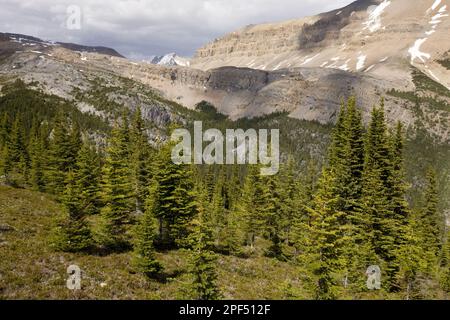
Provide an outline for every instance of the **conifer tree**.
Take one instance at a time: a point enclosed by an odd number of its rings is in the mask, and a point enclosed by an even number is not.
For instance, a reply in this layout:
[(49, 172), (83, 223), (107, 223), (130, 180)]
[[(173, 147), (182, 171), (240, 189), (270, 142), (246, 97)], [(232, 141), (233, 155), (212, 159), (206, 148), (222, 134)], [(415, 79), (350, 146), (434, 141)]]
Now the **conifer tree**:
[(280, 204), (282, 213), (280, 224), (281, 230), (280, 237), (289, 244), (292, 243), (291, 234), (296, 216), (297, 216), (300, 209), (300, 189), (296, 173), (294, 161), (292, 156), (289, 156), (286, 166), (280, 171), (279, 186), (281, 194)]
[(6, 146), (6, 150), (4, 154), (5, 159), (3, 166), (4, 173), (7, 177), (10, 182), (16, 185), (24, 185), (28, 179), (29, 159), (28, 153), (25, 146), (25, 136), (23, 124), (20, 116), (17, 116), (13, 124), (11, 131), (9, 140)]
[[(190, 291), (192, 298), (199, 300), (216, 300), (220, 298), (220, 291), (217, 284), (218, 274), (217, 276), (216, 266), (218, 258), (216, 254), (213, 251), (214, 244), (213, 237), (213, 233), (209, 226), (205, 221), (205, 207), (200, 203), (197, 206), (198, 210), (198, 214), (192, 222), (193, 226), (193, 231), (189, 237), (190, 248), (189, 273), (191, 278)], [(204, 195), (199, 197), (201, 202), (204, 201)]]
[(37, 191), (44, 192), (46, 183), (45, 176), (46, 159), (47, 141), (46, 132), (43, 126), (36, 123), (35, 122), (31, 130), (30, 137), (29, 149), (31, 165), (30, 172), (30, 182), (33, 189)]
[(78, 153), (74, 173), (78, 189), (80, 190), (79, 198), (84, 211), (88, 215), (94, 215), (99, 213), (101, 204), (100, 193), (100, 181), (101, 177), (100, 166), (100, 158), (93, 145), (88, 141), (84, 142), (81, 147)]
[(345, 286), (358, 282), (357, 276), (363, 274), (365, 261), (367, 259), (368, 251), (365, 229), (370, 218), (362, 208), (362, 195), (364, 160), (364, 130), (361, 112), (357, 107), (355, 97), (350, 97), (346, 105), (342, 103), (337, 125), (333, 130), (331, 146), (329, 152), (329, 169), (333, 171), (334, 180), (336, 184), (334, 188), (338, 200), (336, 209), (344, 213), (341, 217), (339, 224), (341, 225), (347, 240), (343, 249), (345, 259), (343, 259), (345, 272), (344, 281)]
[(70, 136), (68, 131), (69, 129), (69, 125), (64, 113), (60, 112), (57, 115), (53, 125), (53, 130), (51, 134), (51, 138), (49, 150), (49, 161), (47, 173), (48, 189), (51, 192), (58, 195), (62, 193), (64, 189), (64, 184), (67, 173), (71, 167), (73, 169), (74, 162), (73, 153)]
[(5, 112), (0, 120), (0, 151), (4, 149), (2, 148), (8, 143), (10, 131), (10, 119), (8, 113)]
[(107, 247), (111, 249), (121, 249), (128, 246), (127, 226), (131, 220), (131, 214), (135, 208), (133, 200), (133, 188), (131, 180), (131, 168), (128, 160), (129, 154), (129, 134), (127, 121), (123, 119), (120, 125), (116, 124), (112, 131), (111, 136), (107, 150), (107, 154), (103, 170), (103, 175), (101, 188), (102, 202), (104, 206), (101, 210), (101, 215), (102, 219), (100, 234), (100, 241)]
[(158, 239), (161, 244), (170, 247), (177, 246), (182, 246), (189, 233), (189, 224), (196, 213), (196, 208), (193, 176), (191, 167), (187, 165), (178, 165), (173, 163), (171, 157), (171, 148), (173, 144), (171, 143), (162, 147), (157, 157), (156, 156), (154, 166), (155, 170), (148, 197), (154, 201), (152, 208), (152, 213), (158, 222)]
[(315, 286), (314, 290), (316, 299), (325, 300), (337, 298), (338, 285), (334, 275), (342, 269), (342, 248), (345, 240), (342, 228), (339, 223), (343, 213), (337, 210), (338, 200), (336, 196), (335, 183), (332, 170), (323, 170), (322, 176), (319, 182), (317, 193), (314, 198), (312, 208), (309, 209), (311, 216), (310, 237), (310, 244), (307, 258), (313, 275), (315, 280)]
[(283, 222), (285, 218), (283, 215), (284, 211), (282, 209), (282, 203), (286, 197), (286, 195), (279, 180), (279, 176), (267, 176), (258, 178), (261, 180), (262, 191), (261, 194), (257, 195), (261, 205), (258, 209), (264, 222), (264, 229), (267, 238), (271, 241), (271, 245), (268, 250), (268, 255), (282, 259), (283, 257), (282, 247), (283, 235)]
[(130, 139), (131, 145), (130, 149), (132, 168), (132, 174), (134, 193), (136, 212), (141, 213), (144, 211), (144, 205), (148, 192), (148, 187), (151, 177), (151, 170), (150, 166), (151, 162), (151, 149), (145, 129), (144, 121), (142, 118), (141, 108), (138, 108), (134, 116), (130, 132)]
[(65, 190), (61, 198), (61, 202), (65, 210), (65, 218), (58, 222), (53, 241), (53, 246), (58, 250), (69, 252), (76, 252), (88, 249), (92, 244), (92, 238), (90, 230), (86, 220), (86, 215), (81, 204), (79, 196), (81, 190), (77, 187), (77, 183), (74, 174), (70, 171), (67, 176)]
[(134, 263), (137, 269), (149, 277), (154, 277), (163, 269), (162, 265), (156, 260), (154, 243), (156, 238), (156, 225), (155, 218), (153, 215), (155, 202), (153, 198), (148, 198), (145, 212), (141, 218), (136, 230), (134, 249)]
[(310, 236), (311, 216), (308, 207), (311, 207), (316, 190), (316, 175), (318, 175), (316, 165), (313, 161), (309, 161), (305, 175), (300, 178), (298, 194), (296, 195), (297, 201), (295, 215), (293, 221), (291, 236), (294, 246), (296, 256), (301, 255), (298, 259), (303, 259), (302, 255), (305, 254), (309, 246)]
[(443, 247), (445, 220), (443, 216), (439, 211), (438, 206), (438, 194), (436, 174), (434, 170), (429, 168), (426, 177), (427, 181), (424, 193), (424, 205), (420, 215), (420, 228), (419, 228), (422, 239), (422, 247), (427, 256), (427, 260), (430, 267), (437, 264)]
[[(383, 263), (383, 269), (386, 275), (387, 281), (385, 281), (386, 286), (390, 291), (398, 289), (396, 283), (400, 266), (399, 257), (397, 253), (399, 243), (405, 232), (400, 228), (405, 222), (406, 210), (404, 206), (404, 184), (401, 174), (402, 170), (401, 151), (401, 131), (395, 143), (396, 147), (392, 148), (391, 140), (387, 132), (383, 101), (380, 108), (374, 108), (366, 139), (365, 148), (366, 153), (364, 171), (364, 212), (371, 217), (370, 225), (367, 229), (367, 235), (371, 237), (371, 246)], [(398, 178), (394, 179), (393, 174), (399, 174)], [(396, 196), (394, 202), (393, 193), (395, 189)], [(398, 215), (394, 212), (394, 208), (399, 211)]]
[(263, 214), (261, 210), (265, 206), (268, 194), (268, 189), (264, 187), (259, 175), (259, 170), (257, 166), (249, 166), (249, 170), (244, 183), (242, 199), (239, 205), (239, 209), (238, 209), (243, 220), (243, 230), (246, 240), (246, 244), (253, 249), (255, 245), (255, 240), (258, 235), (262, 235), (264, 223)]
[(70, 170), (74, 168), (78, 157), (78, 154), (83, 144), (80, 127), (79, 126), (77, 122), (73, 121), (72, 120), (71, 128), (68, 139), (69, 139), (69, 151), (68, 166), (67, 170)]

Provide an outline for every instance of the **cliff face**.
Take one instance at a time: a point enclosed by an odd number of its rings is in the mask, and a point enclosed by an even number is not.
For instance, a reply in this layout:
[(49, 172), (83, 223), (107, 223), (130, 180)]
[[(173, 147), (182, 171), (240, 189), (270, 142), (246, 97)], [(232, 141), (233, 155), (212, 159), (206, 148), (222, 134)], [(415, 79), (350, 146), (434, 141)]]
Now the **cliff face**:
[(365, 72), (380, 75), (384, 78), (394, 80), (408, 77), (409, 65), (412, 64), (446, 87), (450, 89), (450, 78), (447, 70), (435, 61), (442, 58), (450, 48), (450, 21), (449, 16), (450, 2), (437, 0), (359, 0), (344, 8), (309, 18), (271, 24), (249, 26), (220, 38), (198, 50), (192, 62), (192, 67), (205, 70), (226, 66), (244, 67), (271, 71), (299, 67), (315, 67), (337, 69), (353, 72)]

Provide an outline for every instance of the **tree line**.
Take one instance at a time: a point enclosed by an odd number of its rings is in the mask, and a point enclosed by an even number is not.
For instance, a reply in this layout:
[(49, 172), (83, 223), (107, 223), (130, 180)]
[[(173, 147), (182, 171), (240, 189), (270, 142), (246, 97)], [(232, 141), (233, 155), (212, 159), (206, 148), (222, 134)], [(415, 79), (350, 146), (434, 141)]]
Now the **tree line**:
[[(293, 156), (289, 156), (277, 176), (260, 176), (258, 166), (193, 166), (172, 164), (171, 157), (172, 142), (153, 148), (149, 143), (145, 123), (139, 109), (132, 115), (125, 113), (115, 122), (105, 148), (98, 146), (68, 114), (60, 113), (51, 121), (33, 121), (30, 128), (22, 124), (20, 115), (13, 119), (5, 113), (0, 120), (0, 176), (5, 183), (54, 194), (64, 207), (64, 216), (56, 219), (51, 241), (55, 250), (90, 253), (94, 250), (132, 251), (134, 267), (150, 278), (157, 278), (164, 272), (162, 264), (156, 258), (156, 251), (182, 249), (189, 252), (189, 297), (196, 299), (219, 299), (221, 295), (217, 282), (217, 260), (220, 254), (233, 255), (244, 258), (263, 252), (268, 257), (297, 264), (310, 291), (316, 299), (335, 299), (366, 291), (367, 266), (380, 265), (383, 277), (383, 289), (387, 292), (403, 292), (410, 299), (425, 297), (427, 283), (432, 280), (446, 290), (450, 290), (449, 247), (445, 218), (438, 208), (438, 189), (433, 168), (428, 171), (426, 184), (423, 188), (424, 202), (420, 209), (411, 209), (406, 197), (408, 187), (404, 172), (404, 131), (400, 123), (393, 129), (388, 128), (385, 118), (383, 103), (373, 109), (370, 122), (366, 129), (354, 97), (342, 106), (333, 134), (326, 165), (319, 169), (312, 161), (306, 170), (300, 170)], [(99, 217), (94, 226), (89, 219), (94, 216)]]

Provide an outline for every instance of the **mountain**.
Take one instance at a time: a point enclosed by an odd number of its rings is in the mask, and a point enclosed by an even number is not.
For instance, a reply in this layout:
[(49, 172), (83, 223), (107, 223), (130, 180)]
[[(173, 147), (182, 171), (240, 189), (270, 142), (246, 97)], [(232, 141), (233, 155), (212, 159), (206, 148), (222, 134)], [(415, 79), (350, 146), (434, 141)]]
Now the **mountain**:
[(335, 122), (341, 99), (354, 95), (368, 120), (372, 107), (384, 96), (387, 116), (390, 122), (402, 121), (407, 128), (415, 128), (419, 124), (440, 141), (450, 141), (450, 109), (449, 72), (450, 46), (447, 3), (437, 0), (418, 0), (413, 3), (403, 0), (359, 0), (343, 8), (315, 16), (285, 22), (249, 26), (215, 41), (199, 49), (190, 64), (173, 53), (153, 59), (154, 64), (132, 61), (119, 56), (97, 51), (80, 52), (71, 47), (45, 42), (36, 44), (30, 40), (25, 45), (12, 35), (0, 37), (0, 74), (14, 75), (28, 82), (37, 81), (45, 91), (70, 99), (74, 99), (73, 89), (84, 91), (92, 86), (91, 78), (104, 79), (104, 83), (116, 82), (110, 78), (124, 78), (155, 91), (164, 98), (192, 109), (201, 101), (208, 101), (222, 113), (233, 119), (258, 117), (276, 112), (286, 112), (293, 118), (325, 124)]
[(416, 67), (428, 76), (450, 89), (450, 76), (447, 68), (438, 61), (448, 59), (450, 47), (450, 34), (449, 1), (433, 0), (418, 0), (413, 2), (406, 0), (359, 0), (343, 8), (311, 17), (276, 23), (248, 26), (217, 39), (198, 50), (192, 62), (192, 67), (205, 70), (228, 66), (243, 67), (271, 71), (300, 67), (337, 69), (345, 71), (365, 73), (394, 81), (403, 82), (407, 86), (411, 66)]
[(158, 56), (154, 57), (151, 61), (151, 63), (164, 66), (178, 66), (189, 67), (190, 63), (189, 59), (178, 56), (176, 53), (170, 53), (163, 56)]
[(0, 41), (4, 42), (9, 41), (15, 45), (16, 49), (27, 48), (32, 47), (47, 48), (50, 46), (57, 46), (65, 48), (70, 50), (83, 52), (96, 53), (119, 57), (124, 57), (114, 49), (106, 47), (100, 46), (88, 46), (71, 43), (57, 42), (49, 41), (45, 41), (38, 38), (26, 35), (9, 33), (0, 33)]

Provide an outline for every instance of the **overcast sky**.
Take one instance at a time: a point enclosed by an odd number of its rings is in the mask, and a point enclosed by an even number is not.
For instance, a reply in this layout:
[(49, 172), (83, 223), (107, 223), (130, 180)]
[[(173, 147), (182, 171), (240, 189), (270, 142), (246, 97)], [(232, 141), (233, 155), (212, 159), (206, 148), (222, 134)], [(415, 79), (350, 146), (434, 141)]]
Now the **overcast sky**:
[[(100, 45), (114, 48), (126, 56), (137, 59), (173, 52), (186, 56), (192, 56), (196, 49), (215, 38), (249, 24), (278, 21), (307, 16), (339, 8), (352, 2), (352, 0), (110, 0), (106, 1), (94, 0), (0, 0), (0, 32), (20, 33), (39, 37), (48, 40), (71, 42), (88, 45)], [(81, 30), (71, 30), (67, 28), (68, 10), (69, 5), (77, 5), (81, 10)]]

